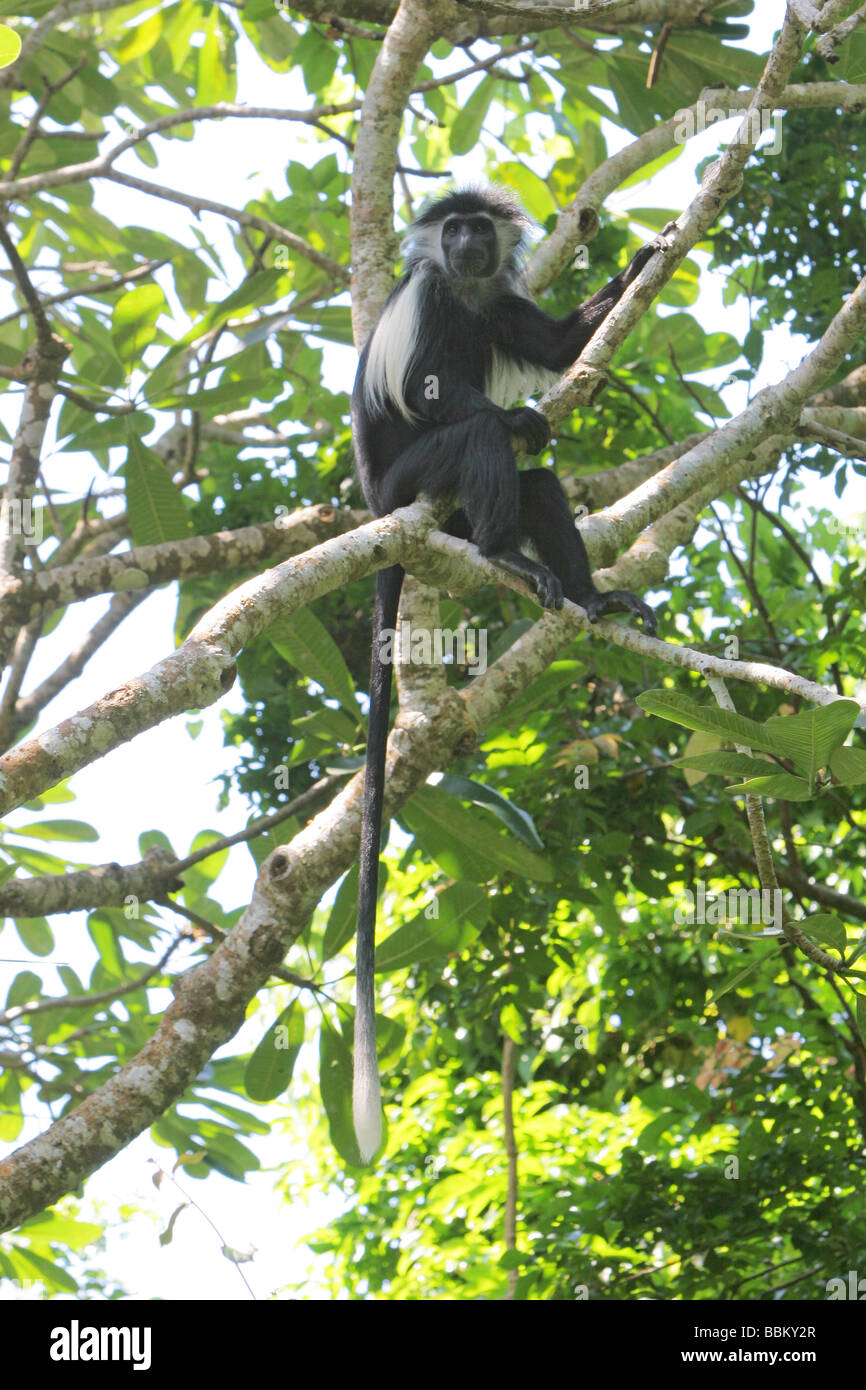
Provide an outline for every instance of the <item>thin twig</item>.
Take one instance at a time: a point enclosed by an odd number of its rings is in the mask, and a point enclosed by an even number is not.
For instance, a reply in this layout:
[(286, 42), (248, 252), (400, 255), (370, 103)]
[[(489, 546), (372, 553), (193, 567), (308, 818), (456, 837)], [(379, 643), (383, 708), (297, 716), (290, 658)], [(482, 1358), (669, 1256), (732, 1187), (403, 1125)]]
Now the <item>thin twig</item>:
[(158, 962), (140, 975), (121, 986), (95, 993), (82, 995), (72, 995), (27, 1002), (0, 1013), (0, 1024), (7, 1024), (24, 1015), (35, 1015), (58, 1009), (87, 1008), (114, 1001), (143, 987), (155, 976), (160, 973), (172, 954), (187, 936), (180, 932), (171, 943)]

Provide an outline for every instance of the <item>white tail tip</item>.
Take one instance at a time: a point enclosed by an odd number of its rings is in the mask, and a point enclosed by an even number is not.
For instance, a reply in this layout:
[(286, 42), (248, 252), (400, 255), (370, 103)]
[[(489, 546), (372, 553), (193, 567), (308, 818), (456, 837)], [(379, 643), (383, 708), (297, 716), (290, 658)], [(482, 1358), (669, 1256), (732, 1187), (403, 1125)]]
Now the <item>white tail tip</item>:
[(353, 1088), (353, 1117), (355, 1133), (363, 1164), (368, 1165), (381, 1146), (383, 1132), (378, 1071), (374, 1068), (371, 1075), (365, 1067), (359, 1066), (357, 1057)]

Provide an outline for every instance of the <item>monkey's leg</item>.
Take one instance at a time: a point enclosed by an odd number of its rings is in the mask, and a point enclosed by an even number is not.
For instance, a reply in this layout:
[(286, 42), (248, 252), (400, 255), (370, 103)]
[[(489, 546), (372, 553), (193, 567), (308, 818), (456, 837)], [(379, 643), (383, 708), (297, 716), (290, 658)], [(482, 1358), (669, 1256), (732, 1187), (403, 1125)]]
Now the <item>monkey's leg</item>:
[(451, 492), (459, 493), (472, 538), (483, 555), (533, 587), (540, 603), (546, 607), (562, 607), (562, 584), (551, 569), (530, 559), (520, 551), (519, 484), (509, 425), (492, 411), (481, 411), (467, 419), (426, 431), (397, 458), (378, 492), (385, 512), (410, 503), (421, 491), (436, 496)]
[(655, 634), (657, 623), (654, 611), (638, 597), (626, 591), (598, 592), (593, 582), (586, 550), (558, 477), (552, 470), (541, 468), (519, 473), (521, 531), (524, 538), (532, 542), (543, 561), (561, 580), (564, 596), (584, 608), (591, 622), (609, 612), (628, 611), (641, 618), (646, 631)]

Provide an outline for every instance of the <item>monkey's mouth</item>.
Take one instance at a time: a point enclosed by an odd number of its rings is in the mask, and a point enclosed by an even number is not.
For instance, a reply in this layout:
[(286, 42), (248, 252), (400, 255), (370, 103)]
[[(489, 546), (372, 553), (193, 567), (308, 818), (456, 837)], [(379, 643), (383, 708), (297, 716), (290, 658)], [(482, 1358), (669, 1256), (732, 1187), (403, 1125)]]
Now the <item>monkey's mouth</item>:
[(482, 253), (470, 251), (454, 252), (451, 259), (454, 273), (461, 278), (476, 278), (487, 274), (487, 256)]

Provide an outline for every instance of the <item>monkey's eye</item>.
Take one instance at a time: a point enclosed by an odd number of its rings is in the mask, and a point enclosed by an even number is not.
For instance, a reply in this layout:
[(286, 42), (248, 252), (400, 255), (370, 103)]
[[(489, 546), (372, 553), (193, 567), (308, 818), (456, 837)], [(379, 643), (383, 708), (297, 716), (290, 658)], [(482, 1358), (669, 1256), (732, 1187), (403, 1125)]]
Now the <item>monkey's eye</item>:
[(444, 236), (452, 237), (456, 234), (458, 229), (456, 224), (446, 224), (444, 231)]

